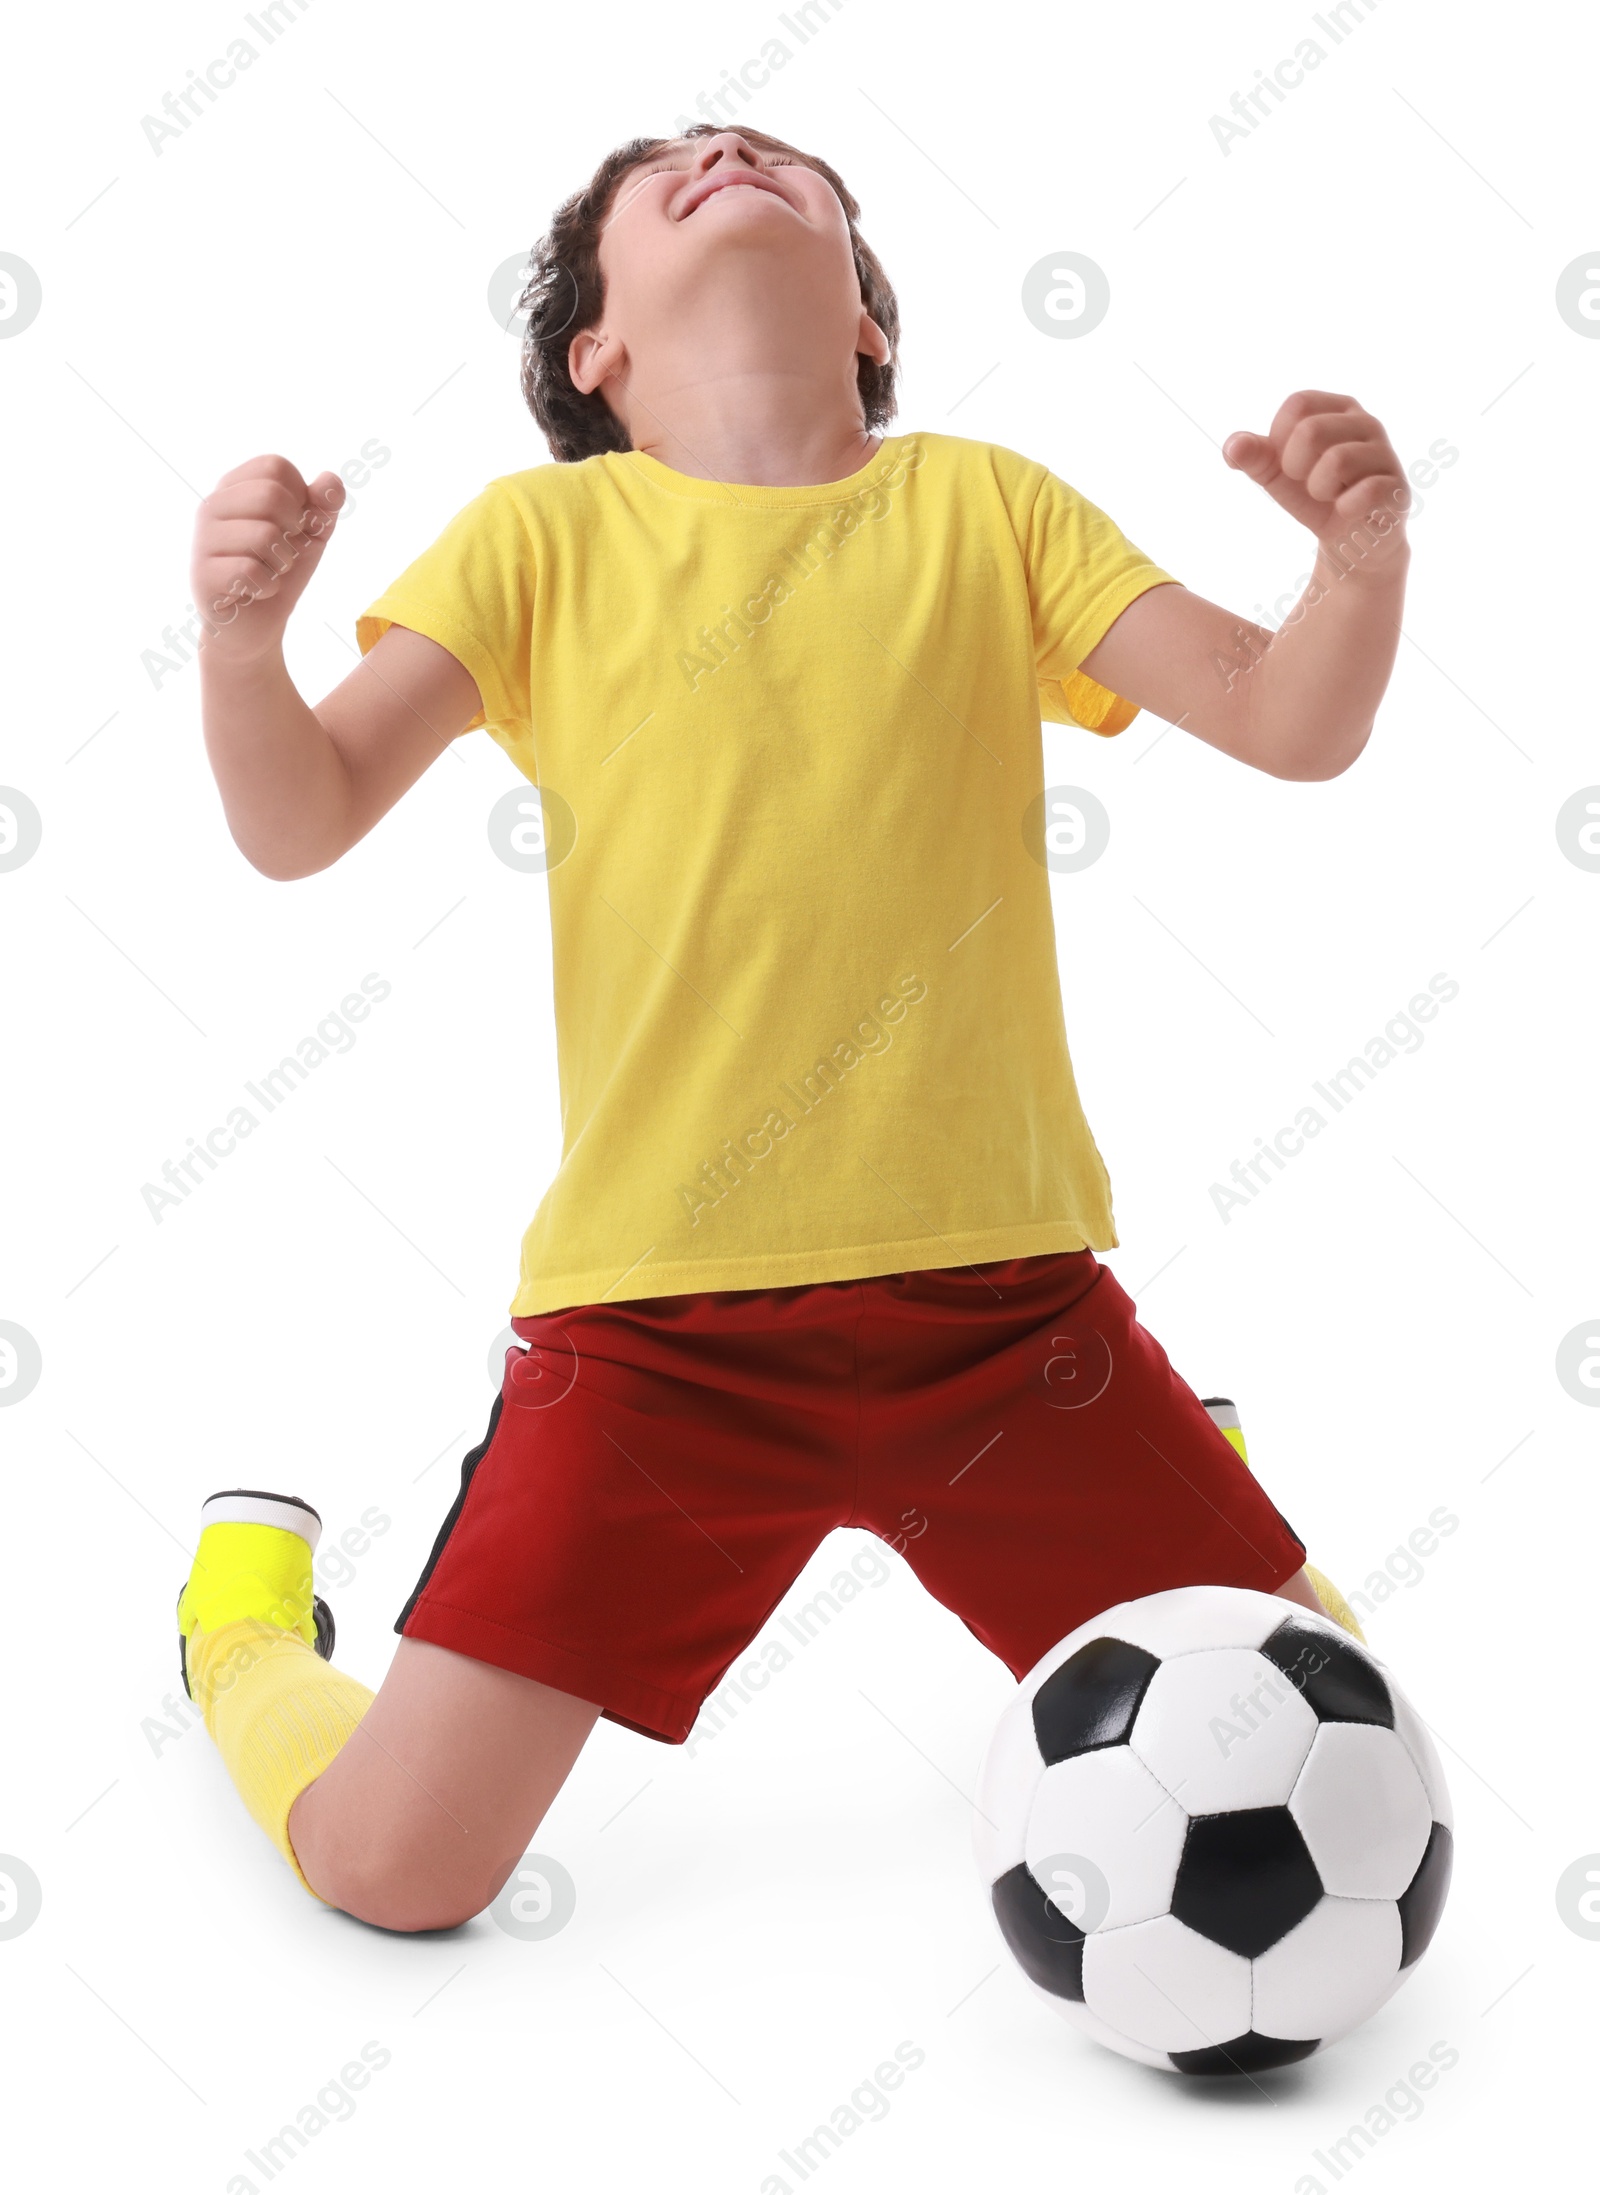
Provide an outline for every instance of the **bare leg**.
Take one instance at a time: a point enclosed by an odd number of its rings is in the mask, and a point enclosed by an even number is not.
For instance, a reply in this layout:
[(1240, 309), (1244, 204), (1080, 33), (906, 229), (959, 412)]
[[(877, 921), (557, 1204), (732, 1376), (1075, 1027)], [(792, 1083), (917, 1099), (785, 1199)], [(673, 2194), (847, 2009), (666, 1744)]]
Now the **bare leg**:
[(594, 1704), (426, 1642), (402, 1638), (387, 1677), (360, 1725), (326, 1770), (300, 1794), (289, 1815), (290, 1835), (299, 1864), (319, 1896), (366, 1922), (404, 1931), (453, 1927), (487, 1907), (509, 1876), (566, 1777), (601, 1710)]
[(1325, 1617), (1326, 1612), (1303, 1568), (1276, 1590), (1278, 1595), (1304, 1606)]

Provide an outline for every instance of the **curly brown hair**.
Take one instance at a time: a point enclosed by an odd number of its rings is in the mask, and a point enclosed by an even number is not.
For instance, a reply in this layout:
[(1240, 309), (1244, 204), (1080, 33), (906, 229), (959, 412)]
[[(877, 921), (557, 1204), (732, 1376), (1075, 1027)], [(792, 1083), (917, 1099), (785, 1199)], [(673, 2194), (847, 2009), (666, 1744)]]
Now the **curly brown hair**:
[[(626, 430), (599, 390), (584, 395), (571, 382), (567, 354), (572, 335), (594, 325), (604, 305), (598, 239), (621, 177), (679, 139), (637, 138), (618, 147), (603, 160), (588, 184), (563, 203), (529, 256), (529, 276), (517, 308), (528, 315), (521, 345), (521, 390), (557, 461), (573, 463), (606, 451), (625, 451), (632, 447)], [(899, 327), (898, 303), (881, 264), (858, 230), (859, 204), (835, 170), (825, 162), (765, 133), (743, 129), (738, 134), (757, 150), (782, 153), (812, 168), (829, 183), (845, 212), (863, 306), (886, 338), (890, 354), (883, 364), (858, 356), (857, 382), (867, 431), (882, 429), (894, 415)], [(717, 134), (717, 125), (701, 122), (683, 134), (688, 138)]]

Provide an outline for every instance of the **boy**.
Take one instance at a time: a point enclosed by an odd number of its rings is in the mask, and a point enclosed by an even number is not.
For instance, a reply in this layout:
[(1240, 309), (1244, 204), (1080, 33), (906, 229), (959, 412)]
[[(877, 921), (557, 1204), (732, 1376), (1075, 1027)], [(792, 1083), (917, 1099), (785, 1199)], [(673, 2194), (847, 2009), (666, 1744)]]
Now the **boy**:
[(1223, 452), (1318, 537), (1314, 580), (1276, 637), (1189, 592), (1045, 467), (977, 442), (881, 433), (893, 411), (898, 310), (845, 186), (826, 164), (762, 134), (706, 128), (622, 147), (558, 214), (529, 281), (523, 388), (559, 462), (494, 481), (359, 622), (363, 664), (313, 711), (288, 680), (280, 640), (343, 500), (338, 479), (263, 457), (230, 472), (200, 509), (193, 577), (213, 625), (202, 660), (206, 743), (235, 842), (262, 873), (285, 880), (326, 868), (368, 831), (454, 736), (481, 725), (577, 819), (574, 848), (549, 874), (563, 1118), (563, 1162), (525, 1237), (503, 1388), (419, 1583), (378, 1695), (328, 1666), (333, 1623), (310, 1585), (317, 1516), (300, 1498), (239, 1490), (211, 1498), (179, 1617), (186, 1676), (246, 1802), (317, 1897), (393, 1930), (451, 1926), (485, 1907), (508, 1877), (599, 1714), (676, 1743), (829, 1529), (871, 1528), (1019, 1675), (1074, 1625), (1120, 1599), (1189, 1583), (1238, 1584), (1342, 1612), (1307, 1576), (1304, 1549), (1093, 1254), (1115, 1242), (1105, 1173), (1079, 1108), (1062, 1021), (1047, 873), (1025, 836), (1043, 782), (1040, 716), (1113, 735), (1146, 707), (1246, 763), (1287, 779), (1331, 778), (1364, 747), (1395, 656), (1407, 558), (1402, 471), (1380, 424), (1348, 398), (1304, 391)]

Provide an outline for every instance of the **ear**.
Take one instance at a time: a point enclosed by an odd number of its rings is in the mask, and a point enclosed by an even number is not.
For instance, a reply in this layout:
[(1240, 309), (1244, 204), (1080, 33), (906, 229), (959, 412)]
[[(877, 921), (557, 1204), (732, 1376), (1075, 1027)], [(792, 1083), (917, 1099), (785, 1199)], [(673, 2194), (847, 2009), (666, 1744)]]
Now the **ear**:
[(861, 311), (855, 348), (858, 355), (864, 355), (878, 365), (886, 364), (890, 355), (890, 346), (883, 332), (863, 307)]
[(569, 344), (568, 367), (570, 378), (580, 393), (592, 394), (603, 382), (622, 371), (626, 363), (626, 351), (620, 340), (597, 330), (587, 330), (575, 335)]

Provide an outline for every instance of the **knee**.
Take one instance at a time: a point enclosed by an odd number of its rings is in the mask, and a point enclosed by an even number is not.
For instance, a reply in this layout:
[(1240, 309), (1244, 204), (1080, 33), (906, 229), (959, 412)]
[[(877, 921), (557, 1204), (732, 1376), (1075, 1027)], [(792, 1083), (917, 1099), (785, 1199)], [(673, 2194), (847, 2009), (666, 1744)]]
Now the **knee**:
[(391, 1844), (373, 1839), (358, 1849), (296, 1851), (307, 1880), (319, 1898), (367, 1924), (393, 1932), (410, 1933), (454, 1929), (486, 1909), (498, 1886), (482, 1866), (402, 1840)]
[(319, 1894), (353, 1917), (369, 1925), (394, 1932), (415, 1933), (455, 1929), (475, 1917), (491, 1901), (453, 1884), (390, 1878), (365, 1878), (339, 1886), (332, 1894), (318, 1884)]

